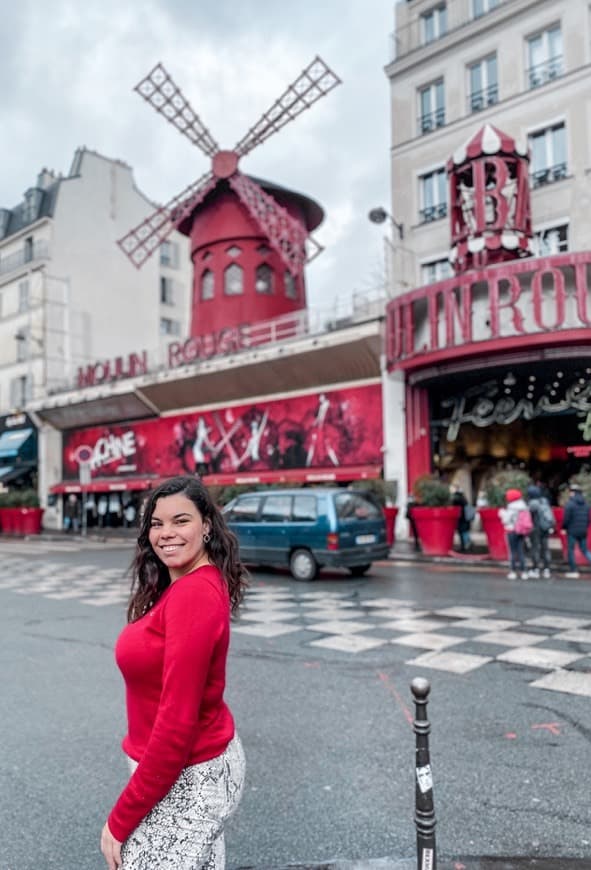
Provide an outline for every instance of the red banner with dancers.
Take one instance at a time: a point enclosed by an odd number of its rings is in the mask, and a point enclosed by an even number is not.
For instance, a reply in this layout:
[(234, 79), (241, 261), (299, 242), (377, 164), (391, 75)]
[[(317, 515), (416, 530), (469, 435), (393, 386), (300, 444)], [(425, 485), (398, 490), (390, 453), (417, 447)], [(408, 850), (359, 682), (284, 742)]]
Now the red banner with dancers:
[(64, 435), (63, 466), (65, 480), (79, 479), (79, 447), (89, 447), (91, 480), (143, 475), (160, 478), (187, 473), (216, 478), (260, 472), (267, 477), (268, 473), (299, 469), (343, 469), (353, 466), (381, 466), (383, 438), (381, 384), (375, 384), (287, 397), (279, 399), (180, 414), (158, 419), (74, 430)]

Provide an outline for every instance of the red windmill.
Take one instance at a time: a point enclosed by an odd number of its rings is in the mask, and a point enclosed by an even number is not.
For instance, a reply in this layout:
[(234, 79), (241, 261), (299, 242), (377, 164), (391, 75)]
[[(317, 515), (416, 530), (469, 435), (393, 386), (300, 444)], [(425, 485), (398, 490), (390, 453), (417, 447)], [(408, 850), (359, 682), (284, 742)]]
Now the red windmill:
[[(323, 213), (318, 204), (304, 196), (243, 174), (238, 168), (239, 160), (338, 85), (341, 81), (318, 56), (248, 131), (232, 150), (222, 150), (162, 65), (158, 64), (135, 88), (141, 96), (212, 160), (211, 169), (163, 206), (157, 209), (119, 241), (119, 246), (139, 268), (175, 228), (191, 237), (191, 254), (194, 267), (193, 287), (192, 336), (204, 335), (222, 328), (279, 316), (305, 307), (303, 264), (318, 254), (322, 248), (308, 234), (322, 221)], [(226, 296), (226, 304), (219, 303)]]

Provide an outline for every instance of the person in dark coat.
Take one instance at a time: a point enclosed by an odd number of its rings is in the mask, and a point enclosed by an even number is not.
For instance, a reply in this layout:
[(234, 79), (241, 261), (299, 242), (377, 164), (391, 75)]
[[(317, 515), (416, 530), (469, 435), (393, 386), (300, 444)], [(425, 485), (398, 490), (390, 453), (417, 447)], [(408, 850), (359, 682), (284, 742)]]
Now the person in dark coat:
[(537, 485), (530, 485), (527, 489), (527, 505), (532, 516), (533, 528), (530, 534), (532, 569), (529, 573), (529, 577), (539, 578), (542, 569), (544, 578), (550, 578), (550, 560), (549, 539), (554, 527), (544, 522), (546, 510), (551, 513), (549, 501), (541, 487)]
[(570, 497), (565, 507), (562, 524), (562, 528), (567, 532), (567, 547), (569, 570), (566, 576), (570, 578), (579, 578), (579, 573), (576, 568), (575, 557), (575, 545), (577, 545), (585, 558), (591, 564), (591, 556), (587, 547), (587, 533), (589, 525), (590, 508), (583, 495), (581, 487), (576, 484), (571, 484), (569, 488), (570, 492)]
[(461, 508), (456, 527), (460, 542), (460, 552), (466, 552), (471, 548), (470, 527), (470, 520), (468, 519), (466, 509), (468, 505), (467, 499), (461, 489), (456, 489), (452, 498), (452, 506), (458, 506)]

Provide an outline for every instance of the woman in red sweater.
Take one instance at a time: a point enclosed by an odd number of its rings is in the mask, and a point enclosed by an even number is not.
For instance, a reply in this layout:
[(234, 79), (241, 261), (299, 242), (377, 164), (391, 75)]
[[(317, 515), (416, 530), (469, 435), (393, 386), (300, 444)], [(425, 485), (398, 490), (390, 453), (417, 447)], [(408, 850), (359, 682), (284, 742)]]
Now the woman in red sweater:
[(196, 870), (206, 865), (209, 870), (224, 867), (224, 824), (239, 802), (244, 782), (244, 757), (231, 713), (224, 701), (225, 673), (230, 631), (230, 612), (238, 607), (246, 585), (245, 572), (239, 559), (237, 542), (202, 483), (193, 477), (175, 477), (157, 488), (148, 499), (141, 523), (135, 558), (128, 621), (116, 644), (116, 660), (125, 680), (128, 732), (122, 743), (132, 774), (111, 812), (101, 835), (101, 848), (109, 870), (156, 870), (165, 866), (171, 870)]

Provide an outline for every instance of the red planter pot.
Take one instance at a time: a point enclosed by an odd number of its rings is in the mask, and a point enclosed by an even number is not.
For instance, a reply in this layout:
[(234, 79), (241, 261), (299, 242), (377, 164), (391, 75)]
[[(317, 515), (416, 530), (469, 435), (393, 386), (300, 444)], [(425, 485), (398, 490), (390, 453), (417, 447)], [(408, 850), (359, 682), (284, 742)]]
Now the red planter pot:
[(481, 519), (482, 527), (486, 535), (490, 558), (499, 561), (504, 561), (508, 560), (509, 556), (506, 534), (498, 513), (500, 508), (494, 507), (482, 507), (477, 509)]
[(2, 532), (5, 534), (15, 534), (17, 525), (17, 515), (18, 509), (6, 507), (0, 509), (1, 520), (0, 520)]
[(40, 534), (42, 529), (42, 520), (44, 509), (37, 507), (24, 507), (17, 509), (18, 517), (17, 521), (18, 525), (17, 534), (29, 535)]
[(396, 519), (399, 509), (396, 507), (384, 507), (383, 510), (386, 526), (386, 539), (389, 546), (392, 547), (395, 542), (395, 527)]
[(441, 507), (432, 507), (413, 505), (412, 514), (415, 522), (424, 555), (439, 556), (448, 555), (452, 549), (454, 537), (461, 509), (459, 506)]

